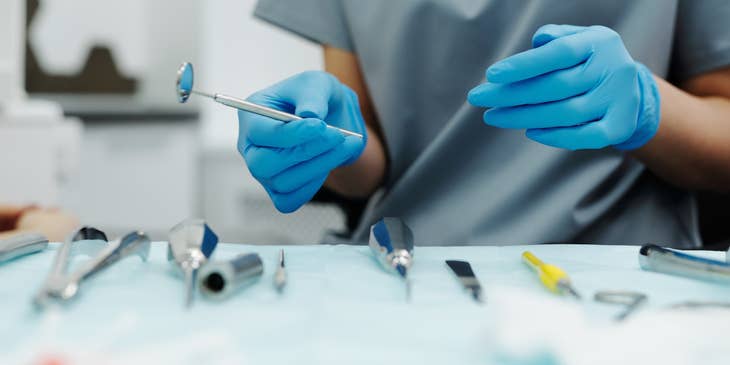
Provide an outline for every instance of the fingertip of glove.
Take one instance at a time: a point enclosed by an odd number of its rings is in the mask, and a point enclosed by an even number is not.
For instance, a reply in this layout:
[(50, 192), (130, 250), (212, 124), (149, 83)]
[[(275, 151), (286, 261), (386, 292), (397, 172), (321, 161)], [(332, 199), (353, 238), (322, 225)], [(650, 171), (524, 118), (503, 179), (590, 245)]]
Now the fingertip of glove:
[(273, 202), (275, 207), (280, 213), (287, 214), (295, 212), (295, 211), (301, 206), (294, 203), (281, 199), (277, 199)]
[(281, 195), (273, 192), (267, 188), (265, 188), (270, 197), (275, 209), (281, 213), (286, 214), (292, 213), (299, 209), (304, 203), (299, 203), (290, 196)]
[(318, 118), (314, 117), (309, 117), (302, 119), (300, 122), (305, 128), (317, 131), (322, 132), (326, 129), (327, 125), (324, 121)]
[(499, 123), (496, 122), (497, 118), (494, 117), (498, 115), (498, 109), (492, 108), (493, 109), (486, 110), (483, 114), (483, 122), (487, 125), (493, 126), (496, 127), (500, 127)]
[(540, 32), (540, 30), (537, 31), (539, 32), (535, 34), (532, 40), (532, 44), (533, 48), (539, 47), (551, 41), (554, 38), (550, 35), (545, 33)]
[(467, 96), (467, 101), (471, 104), (475, 106), (484, 107), (490, 107), (495, 106), (493, 100), (494, 91), (497, 86), (488, 82), (480, 85), (470, 90)]
[(343, 152), (344, 158), (343, 165), (348, 165), (352, 163), (357, 160), (365, 149), (365, 144), (364, 140), (358, 137), (354, 136), (346, 136), (341, 146)]
[(324, 139), (333, 143), (338, 144), (342, 143), (345, 139), (345, 138), (340, 131), (334, 128), (330, 128), (325, 123), (325, 128), (322, 132), (321, 135)]
[(306, 118), (298, 121), (290, 122), (291, 123), (295, 123), (293, 127), (298, 135), (302, 138), (308, 139), (309, 138), (313, 138), (325, 132), (326, 128), (326, 124), (321, 120), (313, 118)]
[(479, 106), (479, 96), (482, 89), (482, 85), (478, 85), (469, 91), (467, 95), (467, 101), (471, 104), (475, 106)]
[(493, 83), (504, 83), (510, 81), (505, 78), (507, 74), (510, 69), (509, 64), (503, 61), (498, 61), (500, 62), (495, 63), (489, 67), (486, 71), (486, 78), (488, 82)]
[(550, 146), (554, 146), (554, 142), (546, 136), (546, 131), (542, 129), (538, 128), (534, 128), (525, 130), (525, 134), (526, 138), (538, 143), (544, 144)]
[(314, 111), (310, 110), (297, 110), (296, 112), (298, 116), (299, 116), (306, 119), (318, 119), (322, 118)]

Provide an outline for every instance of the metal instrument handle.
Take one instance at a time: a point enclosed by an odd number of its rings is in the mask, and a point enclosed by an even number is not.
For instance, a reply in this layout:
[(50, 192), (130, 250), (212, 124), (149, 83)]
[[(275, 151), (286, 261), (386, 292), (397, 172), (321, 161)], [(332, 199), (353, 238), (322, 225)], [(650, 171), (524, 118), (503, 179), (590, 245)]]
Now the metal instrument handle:
[(16, 236), (0, 241), (0, 262), (7, 261), (26, 255), (38, 252), (44, 250), (48, 245), (48, 239), (42, 235), (36, 234), (23, 234)]

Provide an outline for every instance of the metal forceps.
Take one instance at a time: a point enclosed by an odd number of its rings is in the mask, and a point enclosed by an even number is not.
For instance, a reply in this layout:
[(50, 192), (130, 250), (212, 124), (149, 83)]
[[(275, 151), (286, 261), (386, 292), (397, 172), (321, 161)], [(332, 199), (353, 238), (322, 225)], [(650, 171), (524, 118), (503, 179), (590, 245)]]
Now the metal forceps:
[(594, 296), (595, 301), (604, 303), (621, 305), (625, 306), (624, 310), (618, 314), (615, 318), (616, 321), (623, 321), (641, 305), (646, 302), (647, 298), (645, 294), (638, 292), (619, 290), (621, 291), (599, 291)]
[[(150, 239), (142, 232), (132, 232), (119, 239), (107, 244), (105, 233), (90, 227), (83, 227), (70, 237), (58, 251), (51, 271), (46, 282), (34, 300), (36, 307), (43, 308), (52, 301), (66, 301), (76, 296), (80, 286), (83, 281), (98, 273), (124, 258), (133, 254), (138, 254), (143, 260), (147, 259), (150, 247)], [(78, 269), (71, 273), (67, 273), (70, 257), (80, 251), (100, 252)]]
[(67, 281), (67, 272), (72, 257), (82, 253), (92, 256), (105, 247), (107, 243), (107, 237), (103, 232), (92, 227), (82, 227), (68, 236), (68, 237), (58, 250), (53, 262), (51, 270), (46, 279), (43, 285), (33, 300), (34, 305), (40, 309), (46, 307), (55, 296), (55, 294), (63, 288)]

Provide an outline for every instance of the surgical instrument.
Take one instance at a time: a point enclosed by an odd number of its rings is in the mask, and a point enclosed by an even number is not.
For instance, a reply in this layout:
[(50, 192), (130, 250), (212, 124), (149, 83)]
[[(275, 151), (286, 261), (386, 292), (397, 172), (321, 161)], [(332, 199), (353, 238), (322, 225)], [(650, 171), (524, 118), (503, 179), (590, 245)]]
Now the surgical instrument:
[(484, 302), (482, 295), (482, 288), (472, 269), (471, 265), (467, 261), (451, 260), (447, 260), (445, 261), (448, 266), (457, 276), (463, 287), (468, 291), (469, 291), (474, 300), (480, 303)]
[(0, 263), (18, 258), (27, 255), (39, 252), (47, 248), (48, 244), (48, 240), (46, 237), (39, 234), (22, 234), (20, 235), (14, 236), (4, 240), (0, 240)]
[(668, 309), (692, 309), (711, 308), (726, 309), (730, 309), (730, 302), (710, 301), (686, 301), (671, 305)]
[(414, 245), (412, 232), (402, 219), (391, 217), (385, 217), (374, 224), (371, 228), (369, 240), (369, 246), (376, 260), (382, 268), (389, 272), (398, 274), (404, 281), (406, 290), (406, 298), (410, 301), (411, 293), (411, 284), (408, 276), (408, 272), (413, 263), (413, 253)]
[[(176, 92), (179, 103), (186, 103), (191, 94), (196, 94), (213, 100), (219, 103), (232, 108), (257, 114), (277, 120), (286, 123), (303, 119), (302, 117), (275, 109), (260, 105), (246, 100), (231, 96), (217, 93), (213, 94), (199, 91), (193, 88), (194, 76), (193, 65), (188, 62), (184, 62), (180, 66), (177, 72), (176, 87)], [(361, 134), (353, 132), (333, 126), (329, 125), (326, 127), (334, 129), (346, 135), (364, 138)]]
[(553, 265), (544, 263), (529, 251), (524, 251), (522, 257), (524, 262), (537, 273), (541, 282), (546, 288), (555, 293), (561, 294), (568, 293), (572, 295), (577, 299), (581, 299), (581, 297), (573, 287), (569, 277), (561, 268)]
[(82, 282), (86, 280), (125, 258), (132, 255), (138, 255), (143, 261), (147, 261), (151, 245), (150, 240), (144, 233), (137, 231), (128, 234), (110, 243), (94, 258), (79, 269), (70, 274), (64, 286), (57, 292), (53, 295), (62, 300), (68, 300), (74, 297), (77, 293)]
[(285, 260), (284, 251), (285, 250), (281, 249), (278, 256), (278, 261), (276, 270), (274, 276), (274, 285), (276, 289), (279, 293), (282, 293), (287, 281), (287, 275), (285, 267)]
[(598, 302), (622, 305), (626, 308), (615, 317), (615, 321), (621, 321), (625, 319), (647, 300), (647, 296), (642, 293), (630, 291), (600, 291), (594, 294), (594, 300)]
[(730, 263), (695, 256), (651, 244), (648, 244), (641, 247), (639, 251), (639, 259), (640, 267), (644, 270), (652, 271), (712, 282), (730, 284)]
[(202, 294), (206, 297), (212, 299), (223, 299), (232, 295), (235, 291), (248, 286), (257, 281), (263, 275), (263, 264), (259, 255), (255, 253), (251, 253), (238, 256), (228, 261), (213, 261), (208, 263), (201, 268), (199, 276), (199, 286)]
[(59, 248), (54, 259), (51, 270), (41, 288), (34, 298), (33, 302), (36, 308), (41, 309), (48, 305), (57, 295), (61, 291), (66, 287), (67, 281), (67, 272), (72, 256), (81, 253), (92, 255), (107, 246), (107, 237), (103, 232), (92, 227), (81, 227), (71, 234)]
[(196, 284), (196, 278), (198, 270), (206, 263), (216, 247), (218, 242), (218, 237), (203, 220), (197, 219), (188, 219), (178, 224), (169, 231), (168, 262), (173, 262), (183, 271), (186, 290), (185, 302), (187, 307), (192, 306), (193, 297)]

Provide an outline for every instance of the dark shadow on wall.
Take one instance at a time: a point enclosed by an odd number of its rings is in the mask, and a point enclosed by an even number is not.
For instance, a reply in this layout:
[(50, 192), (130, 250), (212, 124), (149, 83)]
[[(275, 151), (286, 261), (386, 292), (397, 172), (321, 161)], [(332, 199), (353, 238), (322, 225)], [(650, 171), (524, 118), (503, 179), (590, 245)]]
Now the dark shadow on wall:
[[(26, 90), (30, 93), (72, 93), (85, 94), (89, 93), (118, 94), (133, 94), (137, 88), (137, 81), (133, 78), (126, 77), (120, 73), (115, 64), (112, 53), (107, 47), (100, 45), (95, 45), (90, 51), (84, 66), (80, 73), (71, 76), (50, 74), (44, 71), (40, 65), (27, 36), (26, 38)], [(26, 30), (28, 35), (33, 18), (37, 12), (40, 5), (38, 0), (26, 0), (27, 9), (26, 22)]]

